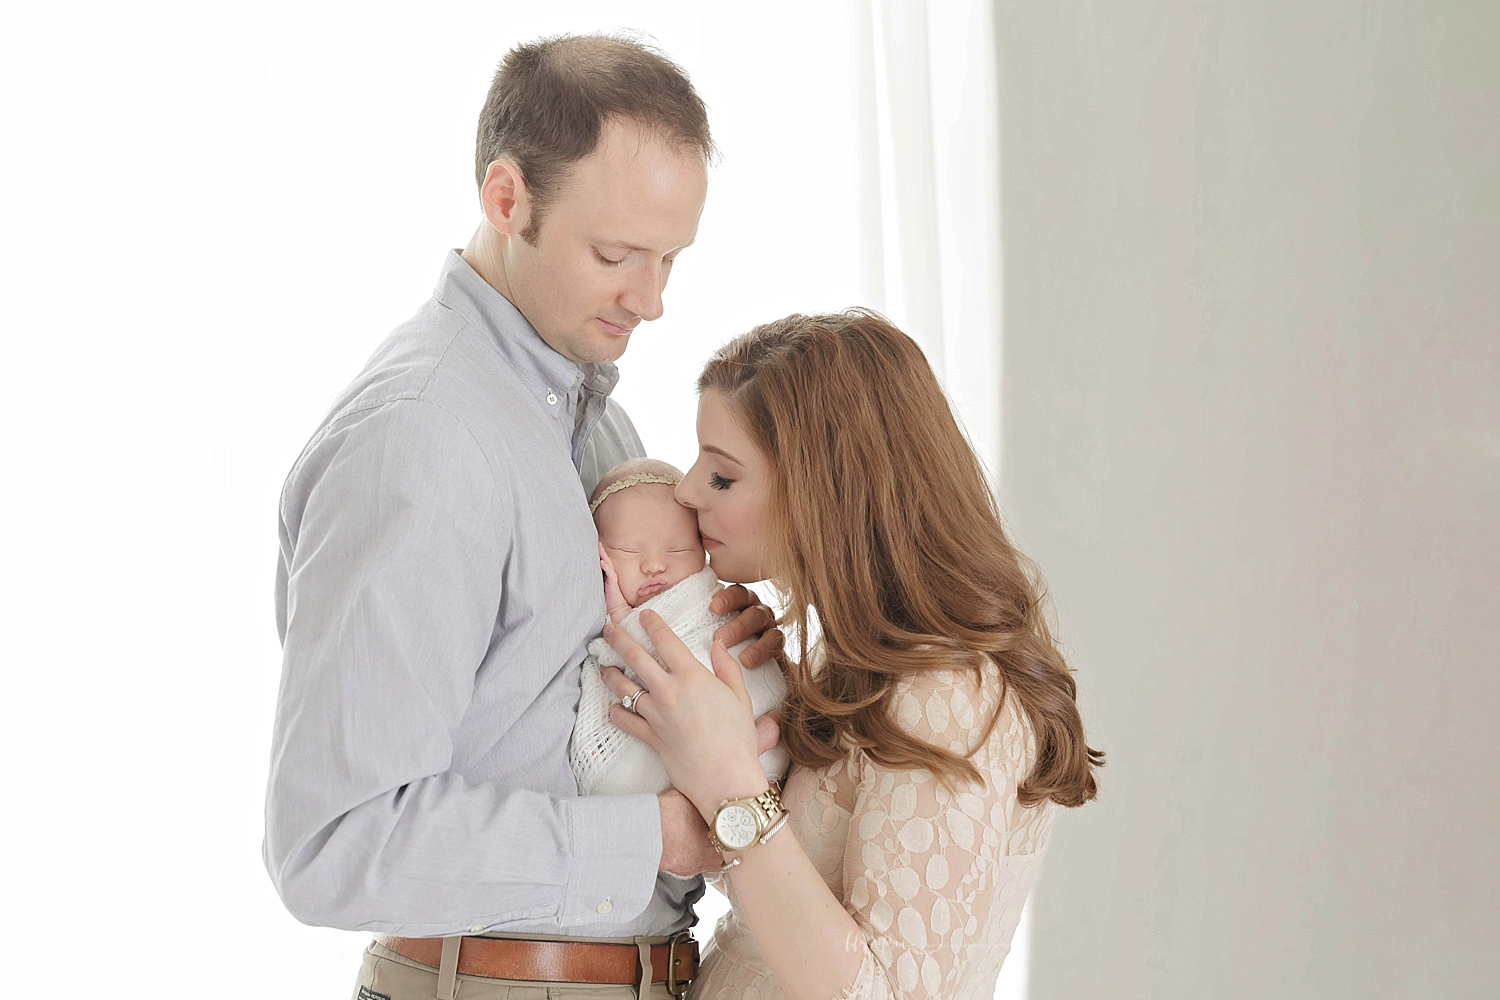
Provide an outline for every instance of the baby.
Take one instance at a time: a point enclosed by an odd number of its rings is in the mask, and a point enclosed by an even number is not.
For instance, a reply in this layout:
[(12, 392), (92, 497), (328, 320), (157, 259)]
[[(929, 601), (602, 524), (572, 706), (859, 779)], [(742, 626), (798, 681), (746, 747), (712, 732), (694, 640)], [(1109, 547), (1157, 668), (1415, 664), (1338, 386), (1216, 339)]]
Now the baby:
[[(637, 458), (614, 467), (603, 477), (590, 500), (599, 536), (607, 612), (611, 620), (622, 627), (654, 657), (657, 651), (639, 622), (640, 611), (648, 608), (658, 613), (708, 670), (713, 633), (734, 616), (709, 612), (708, 606), (720, 583), (708, 567), (694, 512), (676, 502), (673, 492), (682, 474), (668, 463)], [(582, 794), (660, 793), (671, 785), (665, 769), (651, 747), (618, 729), (608, 718), (609, 705), (619, 702), (602, 682), (601, 667), (613, 664), (639, 683), (639, 679), (611, 646), (600, 637), (591, 642), (583, 670), (581, 699), (571, 743), (571, 762)], [(781, 705), (787, 689), (778, 665), (771, 663), (743, 672), (756, 717)], [(780, 782), (790, 761), (779, 745), (760, 756), (766, 775)], [(728, 651), (737, 659), (749, 640)]]

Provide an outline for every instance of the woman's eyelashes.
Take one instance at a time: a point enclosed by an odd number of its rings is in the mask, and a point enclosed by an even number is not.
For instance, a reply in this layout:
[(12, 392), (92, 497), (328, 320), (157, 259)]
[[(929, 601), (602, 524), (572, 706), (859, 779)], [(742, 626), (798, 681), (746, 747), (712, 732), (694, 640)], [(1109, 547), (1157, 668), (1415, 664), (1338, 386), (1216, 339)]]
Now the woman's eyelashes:
[(712, 473), (709, 478), (709, 484), (713, 489), (722, 491), (727, 489), (736, 481), (724, 477), (717, 473)]

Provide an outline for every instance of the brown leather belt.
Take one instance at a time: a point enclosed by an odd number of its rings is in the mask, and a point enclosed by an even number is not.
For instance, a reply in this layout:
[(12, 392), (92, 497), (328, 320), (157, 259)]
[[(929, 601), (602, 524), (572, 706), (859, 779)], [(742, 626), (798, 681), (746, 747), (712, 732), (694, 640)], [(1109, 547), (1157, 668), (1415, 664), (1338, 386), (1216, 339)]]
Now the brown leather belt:
[[(462, 975), (539, 982), (613, 984), (638, 984), (641, 979), (640, 949), (633, 943), (616, 944), (475, 937), (462, 937), (456, 971)], [(698, 970), (698, 945), (685, 930), (664, 944), (650, 945), (651, 983), (664, 983), (674, 996), (682, 995)], [(442, 938), (412, 938), (377, 935), (377, 942), (404, 957), (430, 967), (441, 966)]]

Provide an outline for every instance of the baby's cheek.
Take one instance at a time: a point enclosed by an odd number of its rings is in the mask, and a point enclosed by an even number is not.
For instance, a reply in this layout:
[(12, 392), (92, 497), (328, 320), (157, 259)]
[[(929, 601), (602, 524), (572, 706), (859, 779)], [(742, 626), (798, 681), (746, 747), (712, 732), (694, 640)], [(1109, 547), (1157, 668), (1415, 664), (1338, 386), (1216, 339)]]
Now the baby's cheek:
[(636, 602), (636, 595), (641, 583), (641, 577), (634, 567), (628, 564), (621, 564), (617, 563), (616, 568), (617, 579), (622, 594), (633, 607)]

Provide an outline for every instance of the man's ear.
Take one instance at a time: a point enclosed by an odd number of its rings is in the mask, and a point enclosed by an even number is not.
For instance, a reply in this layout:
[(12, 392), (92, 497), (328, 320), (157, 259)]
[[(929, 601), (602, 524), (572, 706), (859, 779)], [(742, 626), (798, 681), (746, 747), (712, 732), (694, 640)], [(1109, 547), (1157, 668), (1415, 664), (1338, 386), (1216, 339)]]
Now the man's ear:
[(505, 160), (495, 160), (489, 164), (484, 181), (480, 188), (481, 204), (486, 220), (497, 232), (507, 235), (518, 235), (523, 231), (529, 217), (529, 198), (525, 180), (516, 164)]

